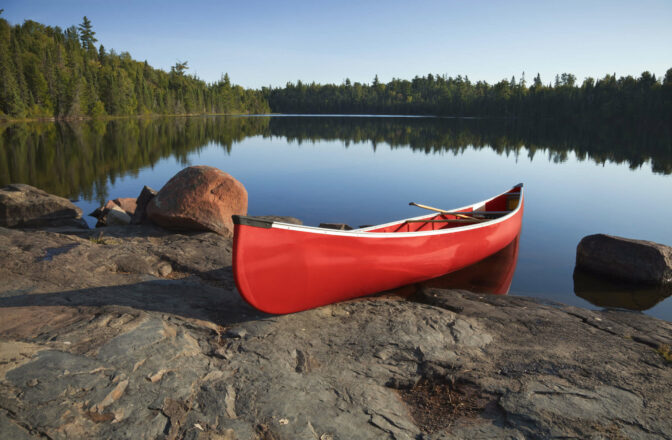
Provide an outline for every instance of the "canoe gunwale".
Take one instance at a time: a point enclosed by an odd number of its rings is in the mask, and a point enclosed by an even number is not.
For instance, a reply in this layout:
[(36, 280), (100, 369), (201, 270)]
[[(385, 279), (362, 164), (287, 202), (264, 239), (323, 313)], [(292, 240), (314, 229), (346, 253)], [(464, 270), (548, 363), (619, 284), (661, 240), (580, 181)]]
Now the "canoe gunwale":
[(408, 220), (418, 220), (429, 219), (441, 214), (436, 213), (398, 220), (392, 222), (346, 231), (302, 225), (293, 224), (259, 219), (252, 217), (233, 215), (234, 224), (265, 228), (272, 228), (327, 235), (334, 235), (364, 238), (417, 237), (422, 236), (450, 234), (470, 230), (488, 227), (507, 221), (516, 215), (522, 209), (524, 196), (522, 184), (518, 184), (507, 191), (485, 200), (462, 207), (449, 210), (453, 212), (462, 210), (473, 209), (508, 193), (514, 189), (520, 188), (519, 200), (515, 209), (504, 216), (470, 225), (466, 225), (453, 228), (410, 232), (371, 232), (372, 230), (402, 224)]

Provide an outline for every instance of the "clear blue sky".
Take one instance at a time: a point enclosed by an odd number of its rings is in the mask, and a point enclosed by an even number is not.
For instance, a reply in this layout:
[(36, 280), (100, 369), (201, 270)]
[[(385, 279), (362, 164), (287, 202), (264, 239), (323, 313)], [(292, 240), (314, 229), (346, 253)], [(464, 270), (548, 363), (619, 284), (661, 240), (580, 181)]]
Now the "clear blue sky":
[(376, 73), (385, 83), (394, 77), (407, 79), (429, 73), (452, 76), (467, 75), (472, 81), (483, 80), (493, 83), (525, 72), (528, 83), (538, 71), (546, 84), (559, 72), (574, 73), (580, 81), (587, 76), (602, 77), (607, 73), (637, 76), (647, 70), (661, 77), (672, 64), (672, 0), (604, 1), (474, 0), (418, 1), (348, 1), (238, 0), (234, 1), (26, 0), (0, 0), (4, 18), (15, 24), (28, 19), (64, 28), (81, 22), (84, 14), (91, 20), (98, 39), (106, 48), (129, 52), (135, 58), (167, 71), (177, 61), (188, 61), (191, 73), (209, 82), (217, 80), (223, 72), (228, 72), (233, 82), (247, 87), (278, 86), (295, 80), (340, 83), (348, 76), (352, 81), (371, 82)]

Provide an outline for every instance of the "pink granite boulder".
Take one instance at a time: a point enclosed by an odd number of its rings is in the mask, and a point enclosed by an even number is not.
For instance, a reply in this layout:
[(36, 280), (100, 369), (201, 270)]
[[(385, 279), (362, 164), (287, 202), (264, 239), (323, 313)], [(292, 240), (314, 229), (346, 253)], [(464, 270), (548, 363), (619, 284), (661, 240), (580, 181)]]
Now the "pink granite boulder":
[(248, 199), (247, 192), (243, 185), (230, 175), (216, 168), (207, 166), (193, 166), (184, 169), (171, 178), (149, 203), (146, 210), (149, 220), (163, 227), (173, 229), (206, 230), (213, 231), (222, 235), (229, 236), (233, 233), (232, 215), (246, 215)]

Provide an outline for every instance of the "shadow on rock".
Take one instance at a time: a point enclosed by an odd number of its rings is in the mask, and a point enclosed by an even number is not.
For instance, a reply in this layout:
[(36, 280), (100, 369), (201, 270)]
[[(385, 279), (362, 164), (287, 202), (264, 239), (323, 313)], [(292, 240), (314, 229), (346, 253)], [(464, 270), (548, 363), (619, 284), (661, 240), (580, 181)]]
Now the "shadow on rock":
[(22, 294), (0, 298), (0, 308), (48, 306), (87, 307), (118, 306), (153, 312), (168, 313), (184, 317), (208, 321), (224, 326), (236, 323), (258, 319), (270, 316), (260, 312), (250, 306), (234, 291), (217, 287), (215, 280), (210, 284), (195, 280), (196, 276), (187, 278), (167, 280), (159, 279), (130, 284), (89, 288), (41, 294)]

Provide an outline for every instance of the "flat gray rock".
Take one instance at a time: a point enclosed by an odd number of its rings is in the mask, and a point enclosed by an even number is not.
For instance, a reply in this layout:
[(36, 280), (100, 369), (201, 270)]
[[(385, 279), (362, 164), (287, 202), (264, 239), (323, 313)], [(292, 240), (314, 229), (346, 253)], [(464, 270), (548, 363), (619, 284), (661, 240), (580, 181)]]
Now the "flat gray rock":
[(342, 303), (290, 315), (270, 316), (253, 310), (237, 294), (231, 271), (231, 239), (212, 233), (177, 234), (150, 226), (118, 226), (99, 231), (29, 231), (0, 228), (0, 375), (0, 437), (70, 439), (109, 438), (188, 439), (388, 439), (672, 438), (668, 389), (672, 384), (672, 364), (660, 354), (672, 343), (672, 324), (637, 313), (587, 310), (528, 298), (478, 295), (469, 292), (425, 289), (409, 300), (390, 294)]
[(0, 189), (0, 227), (27, 228), (72, 226), (85, 229), (89, 227), (82, 218), (82, 211), (66, 198), (56, 196), (26, 184), (11, 184)]

